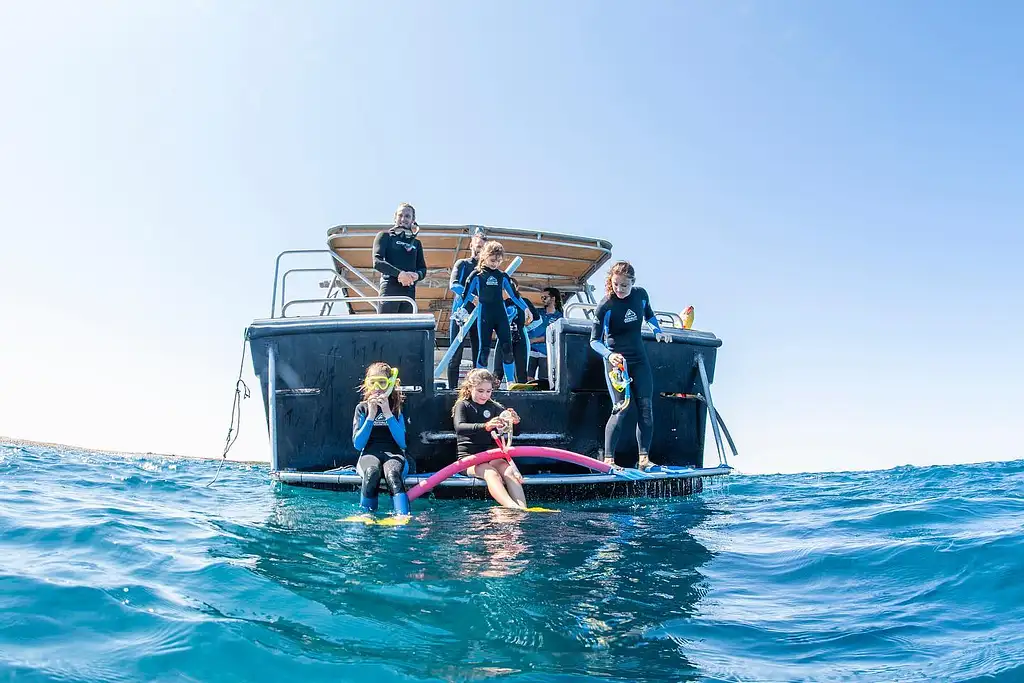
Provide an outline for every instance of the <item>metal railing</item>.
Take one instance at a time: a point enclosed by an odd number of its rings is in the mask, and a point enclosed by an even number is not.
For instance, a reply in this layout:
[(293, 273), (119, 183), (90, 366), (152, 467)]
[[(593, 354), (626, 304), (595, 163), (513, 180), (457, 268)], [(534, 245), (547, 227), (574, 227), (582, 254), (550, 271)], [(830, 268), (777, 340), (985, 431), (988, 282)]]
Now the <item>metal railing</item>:
[[(284, 317), (284, 312), (290, 303), (322, 303), (321, 315), (330, 314), (334, 303), (340, 301), (363, 301), (371, 303), (383, 300), (375, 296), (365, 296), (357, 286), (334, 268), (295, 268), (287, 270), (282, 276), (280, 270), (281, 261), (284, 256), (295, 254), (328, 254), (337, 263), (364, 283), (374, 295), (380, 294), (377, 286), (358, 270), (332, 250), (328, 249), (283, 250), (275, 259), (274, 283), (270, 318), (275, 318), (277, 314), (278, 292), (280, 286), (282, 304), (281, 317)], [(288, 302), (285, 297), (288, 275), (298, 272), (328, 272), (334, 275), (327, 298), (318, 300), (305, 299)], [(359, 297), (341, 297), (331, 296), (337, 283), (355, 292)], [(408, 300), (407, 296), (401, 298)]]
[[(582, 302), (573, 302), (565, 305), (563, 313), (566, 317), (570, 317), (571, 312), (577, 310), (583, 310), (585, 319), (593, 319), (593, 313), (599, 305), (595, 304)], [(665, 311), (654, 311), (659, 324), (663, 322), (669, 323), (666, 327), (683, 329), (684, 327), (682, 319), (679, 314)]]
[[(335, 276), (330, 282), (330, 288), (327, 294), (327, 298), (337, 298), (334, 289), (339, 281), (343, 286), (353, 290), (358, 296), (365, 296), (363, 292), (356, 287), (349, 281), (336, 272), (333, 268), (295, 268), (285, 271), (281, 278), (281, 299), (283, 302), (287, 301), (286, 291), (288, 276), (293, 273), (301, 273), (322, 272), (331, 273)], [(331, 304), (325, 304), (321, 309), (320, 315), (329, 315), (331, 311)], [(325, 285), (321, 284), (321, 288)]]
[(357, 296), (352, 297), (315, 298), (309, 299), (297, 299), (284, 303), (281, 313), (282, 318), (287, 317), (286, 313), (288, 308), (294, 305), (301, 304), (323, 304), (329, 302), (366, 303), (370, 304), (384, 302), (406, 302), (412, 305), (412, 314), (418, 313), (418, 307), (416, 301), (410, 297), (402, 296), (373, 296), (369, 297)]

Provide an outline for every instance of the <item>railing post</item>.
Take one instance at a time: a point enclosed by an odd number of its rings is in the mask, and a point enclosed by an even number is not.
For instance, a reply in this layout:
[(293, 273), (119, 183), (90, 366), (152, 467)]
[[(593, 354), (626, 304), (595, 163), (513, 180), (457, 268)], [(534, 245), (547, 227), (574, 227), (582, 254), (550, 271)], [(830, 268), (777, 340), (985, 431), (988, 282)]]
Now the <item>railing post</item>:
[(281, 252), (277, 257), (275, 263), (274, 284), (272, 296), (272, 302), (270, 318), (273, 319), (275, 313), (278, 282), (280, 262), (281, 258), (288, 252)]
[(410, 297), (398, 295), (388, 296), (362, 297), (343, 297), (337, 296), (332, 298), (298, 299), (283, 303), (281, 314), (283, 319), (287, 317), (286, 313), (288, 308), (294, 305), (315, 304), (329, 302), (335, 303), (339, 302), (354, 303), (367, 303), (372, 305), (383, 302), (400, 302), (409, 303), (412, 308), (412, 314), (418, 314), (418, 305), (415, 300)]
[(704, 361), (703, 354), (699, 353), (696, 356), (699, 373), (703, 387), (705, 399), (705, 404), (707, 408), (709, 420), (712, 424), (720, 465), (728, 466), (728, 464), (717, 419), (717, 412), (714, 407), (710, 391), (710, 385)]
[(357, 269), (340, 256), (332, 249), (328, 249), (330, 255), (333, 259), (335, 261), (346, 268), (364, 282), (366, 285), (379, 294), (381, 290), (367, 278)]
[(277, 472), (279, 468), (277, 434), (276, 381), (276, 344), (272, 341), (268, 341), (268, 379), (267, 383), (268, 401), (268, 412), (269, 434), (271, 449), (271, 461), (270, 472)]

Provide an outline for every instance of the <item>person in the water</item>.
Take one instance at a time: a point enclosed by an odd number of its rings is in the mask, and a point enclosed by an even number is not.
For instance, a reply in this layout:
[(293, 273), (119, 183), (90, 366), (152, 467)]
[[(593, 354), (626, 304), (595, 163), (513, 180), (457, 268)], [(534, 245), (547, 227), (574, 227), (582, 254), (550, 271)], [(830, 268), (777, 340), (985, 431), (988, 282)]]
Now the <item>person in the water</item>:
[[(470, 277), (477, 267), (479, 254), (484, 242), (483, 233), (478, 231), (473, 234), (470, 244), (470, 257), (457, 260), (452, 267), (449, 288), (453, 293), (452, 315), (449, 328), (450, 340), (455, 340), (462, 327), (462, 322), (454, 318), (459, 310), (464, 311), (463, 316), (468, 315), (476, 307), (473, 302), (464, 300), (466, 285)], [(452, 357), (447, 370), (448, 388), (453, 389), (457, 388), (462, 354), (461, 347)], [(480, 341), (475, 324), (467, 334), (471, 349), (471, 355), (474, 365), (479, 354)], [(463, 347), (466, 341), (464, 338), (462, 343)]]
[[(611, 266), (606, 279), (606, 294), (596, 309), (590, 345), (604, 360), (606, 381), (614, 406), (623, 401), (624, 393), (613, 385), (610, 374), (613, 369), (621, 369), (625, 364), (631, 383), (629, 387), (631, 404), (636, 406), (638, 412), (636, 434), (639, 453), (637, 467), (645, 470), (655, 466), (649, 459), (649, 450), (653, 436), (653, 379), (642, 336), (642, 326), (645, 321), (654, 329), (656, 341), (671, 342), (671, 337), (662, 331), (650, 304), (650, 298), (643, 288), (635, 287), (635, 270), (628, 261), (618, 261)], [(613, 411), (606, 425), (604, 455), (605, 461), (613, 464), (617, 445), (624, 427), (628, 406), (623, 410)]]
[(546, 339), (547, 328), (554, 322), (564, 316), (560, 291), (554, 287), (547, 287), (541, 292), (540, 299), (543, 308), (532, 324), (527, 326), (530, 342), (528, 377), (532, 379), (539, 379), (548, 380), (547, 344)]
[[(374, 269), (381, 273), (381, 296), (405, 296), (415, 300), (416, 282), (426, 277), (426, 265), (422, 244), (416, 236), (417, 229), (415, 208), (407, 203), (401, 203), (395, 213), (393, 227), (376, 235), (373, 245), (373, 253)], [(380, 313), (412, 313), (413, 308), (410, 303), (402, 301), (390, 301), (380, 304)]]
[(404, 398), (398, 383), (397, 370), (383, 362), (376, 362), (367, 367), (361, 390), (363, 399), (356, 407), (353, 419), (353, 446), (361, 452), (355, 469), (361, 478), (361, 506), (368, 511), (376, 511), (378, 504), (378, 490), (382, 475), (392, 497), (395, 513), (409, 515), (410, 508), (404, 480), (410, 469), (410, 461), (405, 452), (406, 444), (406, 433), (402, 406)]
[(504, 294), (508, 294), (511, 301), (522, 310), (528, 310), (528, 306), (514, 289), (507, 274), (500, 269), (504, 255), (504, 247), (498, 241), (488, 241), (482, 247), (479, 262), (466, 287), (464, 300), (469, 301), (471, 297), (476, 296), (480, 311), (477, 318), (477, 329), (480, 341), (480, 348), (476, 361), (476, 368), (487, 368), (490, 353), (492, 332), (496, 334), (505, 376), (511, 380), (516, 377), (510, 326), (504, 303)]
[[(520, 417), (513, 411), (490, 399), (497, 384), (496, 378), (487, 369), (478, 369), (471, 370), (459, 388), (459, 392), (452, 412), (459, 460), (496, 447), (493, 432), (511, 431), (517, 434)], [(499, 459), (467, 468), (467, 474), (483, 479), (492, 498), (502, 506), (517, 509), (527, 508), (522, 476), (512, 461)]]

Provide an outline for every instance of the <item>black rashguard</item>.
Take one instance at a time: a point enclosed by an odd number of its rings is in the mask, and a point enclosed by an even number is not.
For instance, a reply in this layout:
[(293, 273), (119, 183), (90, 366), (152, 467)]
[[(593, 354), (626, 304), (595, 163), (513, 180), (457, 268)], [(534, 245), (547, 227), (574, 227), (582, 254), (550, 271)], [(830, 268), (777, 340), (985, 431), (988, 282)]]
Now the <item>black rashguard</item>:
[[(504, 407), (491, 399), (481, 405), (467, 399), (457, 401), (455, 408), (453, 420), (457, 441), (457, 450), (459, 458), (476, 454), (497, 447), (492, 434), (485, 429), (486, 422), (500, 415)], [(513, 427), (513, 435), (519, 434), (519, 424)]]

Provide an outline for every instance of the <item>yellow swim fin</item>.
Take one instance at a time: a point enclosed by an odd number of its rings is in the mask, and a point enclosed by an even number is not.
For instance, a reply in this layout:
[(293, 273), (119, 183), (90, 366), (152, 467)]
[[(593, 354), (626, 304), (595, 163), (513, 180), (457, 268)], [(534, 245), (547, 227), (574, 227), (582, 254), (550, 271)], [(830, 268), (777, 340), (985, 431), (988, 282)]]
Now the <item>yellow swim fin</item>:
[(375, 523), (373, 516), (369, 514), (360, 514), (346, 517), (339, 520), (338, 521), (345, 523), (361, 523), (371, 525)]
[(377, 518), (370, 514), (364, 513), (365, 514), (354, 515), (340, 519), (339, 521), (345, 523), (361, 523), (367, 525), (390, 526), (398, 526), (407, 524), (412, 518), (408, 515), (399, 515)]
[(537, 506), (532, 506), (534, 507), (529, 507), (525, 508), (525, 511), (530, 512), (555, 513), (560, 512), (559, 510), (546, 508)]
[(374, 524), (382, 526), (398, 526), (408, 524), (411, 519), (411, 515), (396, 515), (382, 518), (374, 521)]

